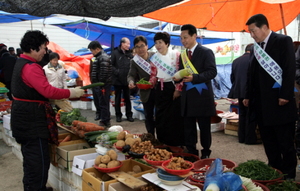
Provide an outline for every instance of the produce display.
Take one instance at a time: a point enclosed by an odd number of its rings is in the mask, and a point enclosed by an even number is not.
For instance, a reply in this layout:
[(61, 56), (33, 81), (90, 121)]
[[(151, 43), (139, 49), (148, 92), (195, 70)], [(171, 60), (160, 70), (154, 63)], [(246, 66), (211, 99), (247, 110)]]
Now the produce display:
[(234, 173), (235, 173), (241, 176), (249, 178), (253, 180), (272, 180), (283, 177), (282, 176), (282, 174), (281, 174), (275, 169), (269, 166), (263, 162), (258, 160), (247, 160), (249, 161), (240, 164), (234, 169)]
[(138, 154), (146, 154), (150, 152), (151, 152), (152, 148), (153, 150), (154, 148), (150, 141), (141, 142), (137, 141), (136, 142), (135, 141), (131, 147), (130, 151)]
[[(77, 120), (73, 120), (71, 124), (72, 125), (71, 128), (72, 132), (77, 135), (81, 138), (85, 138), (85, 134), (88, 132), (93, 132), (97, 131), (96, 132), (104, 130), (105, 128), (94, 123), (89, 122), (85, 122)], [(94, 133), (90, 133), (92, 134)]]
[(241, 176), (240, 177), (242, 181), (244, 186), (246, 187), (248, 191), (262, 191), (264, 190), (260, 187), (256, 185), (255, 184), (251, 179)]
[(73, 121), (76, 120), (82, 121), (83, 122), (87, 122), (87, 120), (85, 116), (84, 118), (81, 114), (80, 110), (78, 108), (74, 108), (71, 112), (64, 112), (61, 110), (58, 112), (60, 116), (60, 120), (59, 122), (65, 125), (70, 126), (71, 126)]
[(268, 184), (267, 186), (270, 190), (271, 191), (289, 191), (287, 190), (293, 191), (291, 190), (296, 191), (300, 191), (300, 184), (297, 184), (296, 182), (289, 180), (284, 180), (286, 181), (276, 182), (272, 184)]
[(168, 160), (172, 157), (172, 153), (167, 151), (168, 150), (162, 149), (152, 149), (148, 152), (145, 153), (147, 153), (146, 155), (148, 160), (157, 161), (163, 161)]
[(120, 163), (121, 162), (117, 161), (117, 154), (114, 150), (110, 150), (105, 154), (107, 155), (98, 155), (95, 160), (95, 166), (97, 166), (101, 168), (112, 168), (116, 167), (120, 165)]
[(169, 169), (176, 170), (180, 170), (189, 169), (191, 166), (191, 164), (185, 161), (183, 158), (179, 157), (173, 157), (169, 163), (166, 167)]

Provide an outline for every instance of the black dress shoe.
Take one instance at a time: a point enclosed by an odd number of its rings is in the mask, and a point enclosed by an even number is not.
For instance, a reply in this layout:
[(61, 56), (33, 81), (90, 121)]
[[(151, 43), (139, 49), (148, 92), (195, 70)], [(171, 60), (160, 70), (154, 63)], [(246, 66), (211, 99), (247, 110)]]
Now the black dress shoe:
[(122, 120), (122, 118), (117, 116), (116, 118), (116, 122), (121, 122)]
[(202, 154), (201, 159), (205, 159), (210, 157), (207, 155), (203, 155)]
[(97, 113), (94, 119), (95, 121), (100, 120), (100, 115), (98, 114)]
[(51, 187), (46, 187), (46, 191), (53, 191), (53, 188)]
[(131, 117), (127, 117), (127, 120), (130, 122), (134, 122), (134, 119)]

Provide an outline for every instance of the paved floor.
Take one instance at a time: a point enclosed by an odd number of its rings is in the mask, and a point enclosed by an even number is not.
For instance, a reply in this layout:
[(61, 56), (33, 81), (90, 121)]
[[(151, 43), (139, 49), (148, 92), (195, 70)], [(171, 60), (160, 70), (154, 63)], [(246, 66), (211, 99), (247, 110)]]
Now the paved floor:
[[(212, 151), (211, 158), (222, 158), (231, 160), (237, 163), (244, 162), (251, 159), (257, 159), (262, 161), (267, 162), (263, 147), (262, 145), (247, 145), (238, 143), (237, 137), (225, 134), (221, 131), (212, 133)], [(13, 150), (9, 147), (1, 140), (0, 141), (0, 190), (7, 191), (18, 191), (23, 190), (22, 183), (22, 164), (20, 160), (11, 152)], [(125, 120), (119, 123), (115, 122), (115, 118), (116, 117), (112, 116), (112, 125), (121, 125), (124, 129), (138, 134), (146, 132), (144, 121), (139, 120), (135, 120), (135, 122), (129, 122)], [(229, 102), (225, 100), (218, 100), (217, 110), (218, 109), (226, 111), (229, 109)], [(90, 110), (82, 110), (82, 115), (87, 117), (88, 121), (93, 122), (94, 112)], [(297, 176), (296, 180), (300, 182), (300, 171), (297, 170)], [(197, 146), (200, 148), (200, 145)]]

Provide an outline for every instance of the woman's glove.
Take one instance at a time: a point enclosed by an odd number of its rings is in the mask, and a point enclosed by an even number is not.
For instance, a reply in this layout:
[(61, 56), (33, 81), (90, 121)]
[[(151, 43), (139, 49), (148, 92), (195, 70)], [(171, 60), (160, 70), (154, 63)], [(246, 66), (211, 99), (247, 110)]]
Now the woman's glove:
[(70, 92), (70, 97), (68, 98), (76, 98), (80, 97), (84, 94), (84, 90), (82, 89), (79, 88), (81, 87), (78, 87), (74, 88), (69, 88)]

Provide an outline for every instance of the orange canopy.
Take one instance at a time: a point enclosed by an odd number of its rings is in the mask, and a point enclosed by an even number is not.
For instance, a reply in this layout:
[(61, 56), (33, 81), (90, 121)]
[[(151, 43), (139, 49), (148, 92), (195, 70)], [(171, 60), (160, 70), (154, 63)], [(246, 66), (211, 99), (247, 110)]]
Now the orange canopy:
[(48, 45), (48, 49), (50, 49), (54, 52), (58, 53), (60, 56), (60, 61), (61, 59), (64, 63), (65, 61), (65, 69), (69, 70), (73, 70), (77, 71), (80, 77), (83, 81), (83, 85), (87, 85), (91, 83), (90, 81), (89, 74), (90, 60), (93, 56), (92, 54), (88, 55), (80, 56), (76, 56), (67, 52), (67, 51), (55, 43), (54, 42), (50, 42)]
[[(259, 0), (190, 0), (191, 1), (165, 8), (143, 15), (145, 17), (180, 25), (187, 24), (192, 24), (198, 28), (202, 28), (213, 31), (232, 32), (238, 32), (247, 31), (247, 27), (245, 24), (251, 16), (259, 13), (264, 14), (268, 18), (270, 30), (277, 31), (283, 28), (282, 17), (279, 4), (271, 4), (265, 3)], [(287, 25), (296, 18), (299, 13), (300, 7), (300, 0), (296, 0), (288, 3), (282, 3), (283, 12), (285, 24)]]

